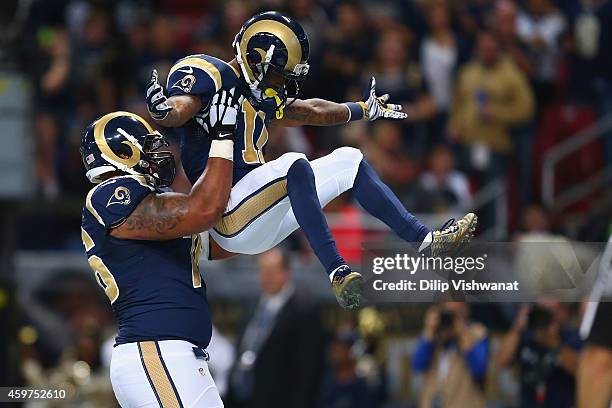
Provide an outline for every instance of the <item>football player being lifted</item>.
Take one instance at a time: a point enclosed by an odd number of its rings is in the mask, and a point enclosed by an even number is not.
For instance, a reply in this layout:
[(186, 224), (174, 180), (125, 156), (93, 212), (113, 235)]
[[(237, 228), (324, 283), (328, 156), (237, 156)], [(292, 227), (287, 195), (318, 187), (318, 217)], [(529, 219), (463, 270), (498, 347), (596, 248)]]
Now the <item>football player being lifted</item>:
[(189, 194), (162, 191), (174, 181), (175, 171), (174, 159), (163, 136), (153, 130), (145, 120), (132, 113), (116, 112), (104, 115), (86, 128), (81, 141), (81, 155), (90, 181), (96, 184), (87, 195), (83, 209), (81, 234), (90, 266), (109, 299), (118, 324), (118, 333), (112, 355), (110, 373), (113, 389), (121, 407), (161, 406), (166, 407), (223, 407), (222, 402), (208, 369), (206, 348), (211, 338), (211, 319), (205, 289), (198, 268), (201, 240), (199, 233), (217, 224), (226, 208), (232, 182), (233, 137), (241, 100), (230, 92), (221, 91), (212, 97), (210, 111), (210, 148), (205, 172), (196, 180)]
[(358, 272), (352, 271), (338, 252), (322, 210), (332, 199), (351, 188), (355, 198), (365, 210), (388, 225), (395, 233), (421, 250), (427, 249), (434, 254), (441, 254), (450, 247), (463, 244), (471, 238), (478, 220), (471, 212), (457, 221), (451, 220), (440, 230), (432, 231), (407, 211), (395, 195), (380, 179), (358, 149), (347, 147), (337, 149), (325, 157), (310, 161), (302, 153), (287, 153), (267, 164), (263, 158), (268, 137), (267, 126), (273, 120), (284, 126), (319, 125), (335, 125), (358, 120), (375, 120), (381, 118), (399, 120), (406, 118), (399, 105), (387, 104), (388, 95), (377, 96), (373, 77), (367, 101), (338, 103), (320, 99), (297, 100), (300, 85), (308, 73), (309, 44), (305, 32), (297, 22), (279, 12), (264, 12), (249, 19), (236, 36), (233, 45), (235, 58), (228, 63), (205, 54), (188, 56), (176, 62), (169, 72), (165, 88), (160, 84), (155, 70), (145, 93), (150, 114), (159, 125), (176, 128), (181, 138), (181, 159), (187, 176), (193, 184), (204, 170), (210, 145), (208, 120), (211, 97), (220, 90), (236, 87), (244, 98), (238, 120), (236, 141), (234, 148), (233, 186), (228, 206), (220, 222), (209, 230), (212, 250), (211, 259), (219, 259), (235, 253), (256, 254), (272, 248), (298, 228), (302, 228), (313, 250), (328, 274), (336, 297), (341, 306), (349, 309), (358, 307), (363, 278)]

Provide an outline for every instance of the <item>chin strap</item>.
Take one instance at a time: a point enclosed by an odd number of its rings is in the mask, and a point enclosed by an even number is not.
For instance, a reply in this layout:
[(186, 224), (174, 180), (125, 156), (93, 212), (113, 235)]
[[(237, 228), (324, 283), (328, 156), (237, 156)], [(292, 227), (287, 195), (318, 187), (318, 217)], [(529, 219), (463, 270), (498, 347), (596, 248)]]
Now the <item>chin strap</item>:
[(284, 115), (284, 108), (282, 102), (282, 101), (278, 95), (277, 91), (271, 88), (267, 88), (264, 93), (265, 96), (270, 98), (271, 97), (275, 99), (277, 105), (276, 114), (276, 119), (282, 119)]

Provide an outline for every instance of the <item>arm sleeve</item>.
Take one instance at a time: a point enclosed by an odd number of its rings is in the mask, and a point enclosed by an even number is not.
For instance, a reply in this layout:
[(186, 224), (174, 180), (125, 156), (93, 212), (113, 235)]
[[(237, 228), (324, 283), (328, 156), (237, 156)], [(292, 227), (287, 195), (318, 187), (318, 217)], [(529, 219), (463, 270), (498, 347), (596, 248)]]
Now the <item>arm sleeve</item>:
[(418, 372), (422, 372), (426, 371), (429, 367), (432, 359), (434, 348), (433, 342), (429, 341), (422, 337), (418, 341), (412, 356), (412, 367), (414, 371)]
[(475, 343), (473, 347), (464, 354), (469, 370), (476, 380), (482, 380), (486, 374), (488, 357), (489, 353), (489, 339), (486, 337)]
[(149, 186), (145, 181), (143, 177), (135, 176), (125, 176), (111, 179), (102, 183), (91, 190), (86, 199), (86, 209), (93, 215), (96, 220), (108, 230), (118, 226), (129, 216), (143, 199), (150, 194), (155, 191), (153, 187)]

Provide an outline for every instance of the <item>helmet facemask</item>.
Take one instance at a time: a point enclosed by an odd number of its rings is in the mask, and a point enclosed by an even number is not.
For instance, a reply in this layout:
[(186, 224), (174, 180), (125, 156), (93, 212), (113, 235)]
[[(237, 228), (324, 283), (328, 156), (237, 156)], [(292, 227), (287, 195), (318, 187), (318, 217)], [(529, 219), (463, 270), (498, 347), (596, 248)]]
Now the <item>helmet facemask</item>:
[(145, 136), (142, 148), (143, 154), (140, 165), (147, 173), (146, 175), (153, 179), (155, 186), (160, 188), (169, 187), (174, 181), (176, 173), (175, 159), (171, 151), (157, 151), (161, 148), (170, 146), (168, 142), (160, 133), (156, 131)]
[[(288, 71), (272, 62), (275, 50), (280, 53), (286, 48), (277, 48), (272, 44), (261, 59), (262, 54), (250, 55), (246, 56), (247, 61), (243, 60), (237, 39), (234, 44), (236, 58), (243, 74), (243, 78), (247, 83), (251, 91), (252, 96), (261, 109), (265, 111), (269, 110), (274, 111), (277, 119), (283, 118), (283, 109), (293, 103), (297, 97), (300, 87), (308, 72), (309, 68), (308, 63), (304, 62), (297, 64), (292, 71)], [(249, 74), (245, 65), (246, 63), (255, 78), (250, 78)], [(291, 100), (287, 106), (286, 102), (289, 97)]]

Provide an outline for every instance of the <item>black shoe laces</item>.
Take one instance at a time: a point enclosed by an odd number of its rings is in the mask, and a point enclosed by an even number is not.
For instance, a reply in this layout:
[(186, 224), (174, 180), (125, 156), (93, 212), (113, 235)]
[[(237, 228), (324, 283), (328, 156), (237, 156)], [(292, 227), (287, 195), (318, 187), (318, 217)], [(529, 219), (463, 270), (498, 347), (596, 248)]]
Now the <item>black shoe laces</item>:
[(439, 230), (441, 234), (442, 233), (448, 232), (450, 231), (445, 231), (453, 227), (455, 223), (455, 218), (451, 218), (445, 222), (440, 228)]

